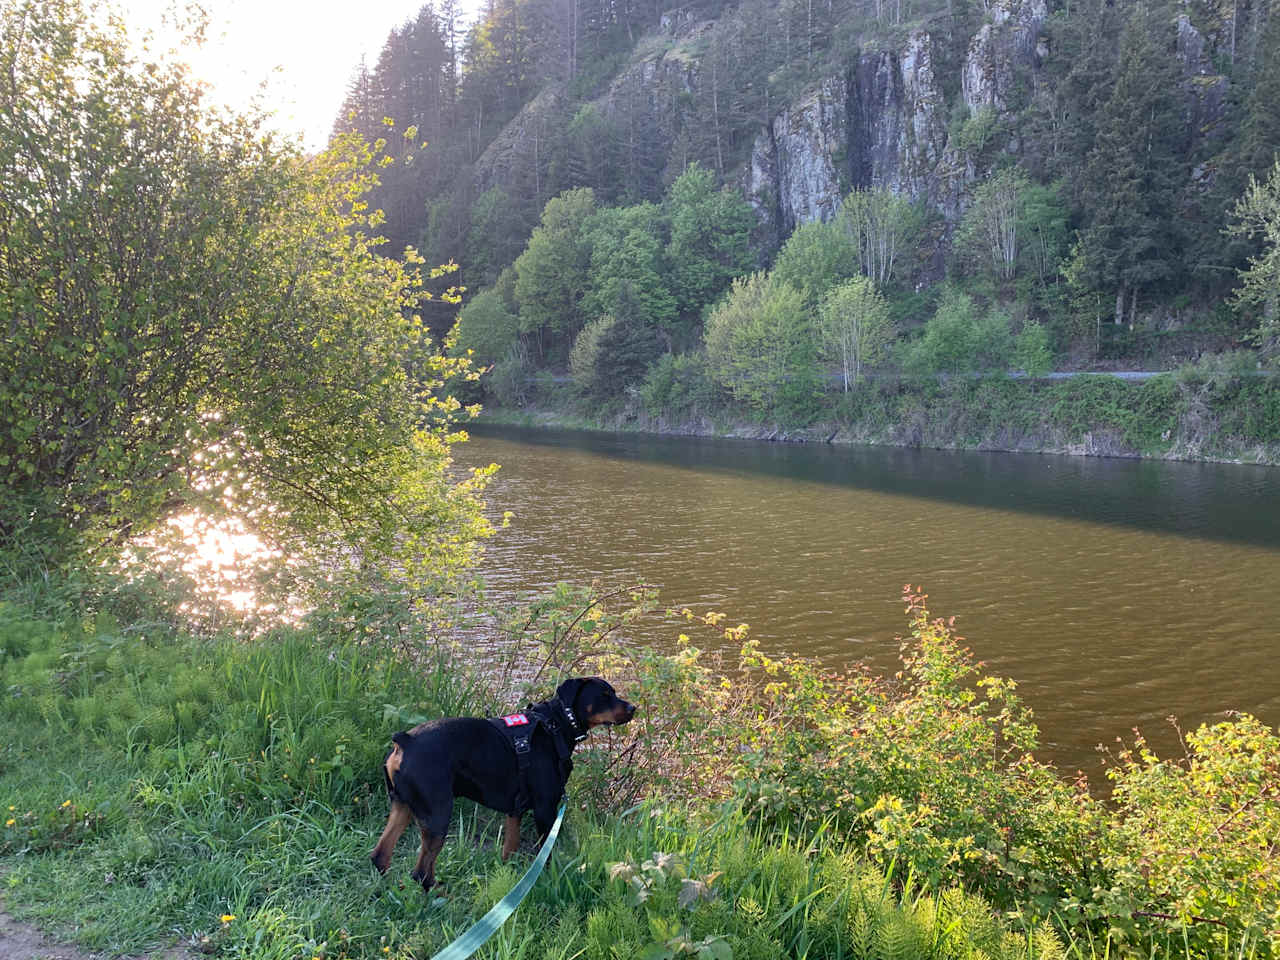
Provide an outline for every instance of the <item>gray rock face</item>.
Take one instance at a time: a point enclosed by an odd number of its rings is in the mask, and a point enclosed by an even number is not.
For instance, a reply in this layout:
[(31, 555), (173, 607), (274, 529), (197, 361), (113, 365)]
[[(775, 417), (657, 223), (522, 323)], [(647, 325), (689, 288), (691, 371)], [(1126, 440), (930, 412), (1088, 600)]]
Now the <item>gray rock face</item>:
[(756, 140), (744, 184), (745, 193), (780, 238), (800, 223), (833, 217), (848, 189), (881, 186), (919, 198), (938, 199), (947, 139), (944, 95), (935, 69), (933, 39), (926, 31), (913, 32), (900, 51), (889, 50), (864, 53), (846, 74), (828, 78), (778, 113)]
[(989, 18), (971, 40), (962, 70), (962, 97), (972, 114), (986, 107), (999, 111), (1008, 107), (1010, 96), (1015, 90), (1019, 68), (1036, 69), (1047, 52), (1041, 43), (1041, 30), (1047, 17), (1046, 0), (996, 0), (988, 9)]
[(1184, 118), (1193, 147), (1220, 137), (1222, 133), (1222, 124), (1227, 108), (1228, 79), (1214, 71), (1212, 63), (1207, 53), (1205, 40), (1185, 14), (1178, 18), (1177, 53), (1184, 79), (1183, 90)]
[(560, 107), (562, 92), (559, 86), (554, 85), (546, 88), (526, 104), (487, 147), (476, 161), (473, 173), (473, 183), (478, 194), (493, 186), (518, 182), (532, 169), (536, 171), (539, 151), (546, 151), (548, 121)]
[[(864, 51), (843, 75), (828, 78), (779, 112), (755, 142), (743, 187), (749, 197), (780, 239), (799, 223), (834, 216), (842, 195), (852, 188), (885, 187), (928, 202), (952, 220), (960, 211), (965, 187), (975, 176), (968, 159), (948, 144), (948, 111), (938, 70), (934, 39), (926, 30), (915, 30), (898, 49)], [(1020, 87), (1049, 54), (1041, 33), (1047, 14), (1047, 0), (990, 0), (987, 21), (970, 42), (960, 76), (962, 97), (970, 112), (1015, 110)]]
[(766, 150), (752, 150), (751, 179), (773, 191), (780, 227), (789, 232), (797, 223), (831, 219), (839, 206), (841, 194), (847, 188), (848, 172), (845, 156), (848, 140), (848, 83), (844, 77), (827, 79), (805, 97), (781, 111), (757, 141), (758, 146), (763, 138), (768, 145)]

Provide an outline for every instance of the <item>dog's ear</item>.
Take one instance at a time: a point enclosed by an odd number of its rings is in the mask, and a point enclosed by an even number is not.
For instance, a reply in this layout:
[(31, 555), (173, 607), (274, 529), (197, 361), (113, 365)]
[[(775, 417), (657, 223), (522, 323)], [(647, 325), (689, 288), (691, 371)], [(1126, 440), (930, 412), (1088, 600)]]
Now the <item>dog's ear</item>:
[(576, 698), (582, 688), (587, 682), (586, 678), (574, 677), (565, 680), (559, 686), (556, 691), (557, 698), (565, 705), (572, 709)]

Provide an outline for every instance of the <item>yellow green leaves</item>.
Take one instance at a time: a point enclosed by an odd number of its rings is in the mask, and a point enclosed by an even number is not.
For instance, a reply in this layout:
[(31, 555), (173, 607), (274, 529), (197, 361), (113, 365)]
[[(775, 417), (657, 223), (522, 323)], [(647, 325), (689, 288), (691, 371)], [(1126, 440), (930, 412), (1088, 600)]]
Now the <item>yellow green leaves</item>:
[[(0, 90), (0, 145), (0, 170), (0, 326), (7, 338), (0, 369), (0, 519), (18, 515), (17, 505), (38, 502), (90, 550), (144, 530), (182, 507), (204, 501), (245, 518), (263, 538), (336, 563), (358, 562), (389, 576), (420, 569), (437, 585), (457, 575), (472, 540), (488, 531), (479, 509), (483, 478), (454, 481), (448, 470), (448, 445), (423, 439), (449, 436), (460, 413), (447, 384), (470, 373), (467, 360), (442, 358), (414, 315), (424, 297), (422, 258), (410, 249), (401, 261), (375, 253), (382, 214), (367, 204), (377, 150), (356, 137), (337, 138), (321, 156), (306, 157), (262, 132), (261, 117), (211, 110), (179, 65), (140, 62), (117, 26), (91, 26), (80, 0), (22, 0), (0, 10), (0, 30), (25, 42), (3, 46), (0, 67), (15, 80)], [(429, 273), (435, 279), (457, 268), (450, 263)]]

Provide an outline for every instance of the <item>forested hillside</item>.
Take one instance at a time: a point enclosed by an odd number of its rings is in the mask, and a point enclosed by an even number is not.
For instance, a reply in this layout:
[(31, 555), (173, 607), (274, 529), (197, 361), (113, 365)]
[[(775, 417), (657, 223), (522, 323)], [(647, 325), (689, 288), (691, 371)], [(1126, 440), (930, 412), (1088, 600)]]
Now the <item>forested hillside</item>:
[[(679, 7), (589, 0), (495, 0), (465, 33), (452, 0), (444, 0), (391, 34), (378, 63), (356, 75), (334, 128), (386, 139), (392, 161), (377, 193), (393, 249), (415, 244), (431, 260), (457, 259), (469, 291), (460, 344), (494, 367), (484, 389), (506, 406), (523, 403), (539, 370), (572, 377), (571, 397), (608, 406), (632, 386), (652, 409), (729, 405), (794, 422), (815, 418), (824, 392), (853, 389), (868, 369), (903, 375), (1129, 367), (1170, 368), (1201, 359), (1216, 369), (1249, 370), (1269, 359), (1276, 303), (1279, 174), (1269, 180), (1280, 144), (1280, 16), (1261, 1), (1002, 0), (711, 0)], [(442, 311), (432, 322), (441, 331), (454, 316)]]

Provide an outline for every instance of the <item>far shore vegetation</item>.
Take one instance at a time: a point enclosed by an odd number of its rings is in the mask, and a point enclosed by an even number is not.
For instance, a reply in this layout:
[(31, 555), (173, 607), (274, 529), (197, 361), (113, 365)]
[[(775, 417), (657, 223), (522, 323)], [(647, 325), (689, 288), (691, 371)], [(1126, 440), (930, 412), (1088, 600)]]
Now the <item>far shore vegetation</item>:
[[(901, 670), (890, 678), (766, 652), (723, 611), (663, 610), (650, 588), (564, 585), (519, 607), (492, 609), (474, 580), (473, 560), (497, 526), (484, 495), (494, 468), (462, 472), (449, 453), (463, 441), (480, 370), (452, 336), (433, 337), (421, 311), (458, 300), (453, 267), (430, 268), (412, 248), (383, 252), (383, 215), (367, 200), (409, 129), (375, 142), (344, 134), (316, 157), (269, 133), (262, 117), (213, 110), (181, 68), (131, 48), (119, 24), (96, 21), (81, 0), (15, 0), (0, 5), (0, 689), (0, 897), (7, 913), (108, 957), (161, 952), (261, 960), (429, 958), (510, 889), (531, 851), (504, 865), (496, 854), (502, 816), (464, 803), (437, 866), (444, 895), (423, 896), (403, 863), (380, 878), (366, 859), (387, 810), (380, 765), (391, 733), (435, 716), (495, 713), (548, 694), (566, 673), (606, 674), (640, 709), (628, 727), (595, 734), (576, 759), (565, 835), (530, 898), (479, 955), (491, 960), (1057, 958), (1274, 958), (1280, 951), (1280, 733), (1246, 714), (1186, 732), (1180, 756), (1157, 757), (1138, 733), (1112, 754), (1107, 784), (1086, 785), (1036, 758), (1040, 734), (1012, 679), (986, 674), (919, 586), (904, 588)], [(779, 375), (834, 350), (843, 396), (877, 396), (864, 372), (890, 353), (895, 308), (869, 273), (807, 286), (809, 249), (765, 272), (746, 271), (738, 234), (709, 235), (706, 221), (738, 223), (742, 208), (694, 165), (671, 185), (670, 208), (592, 208), (589, 191), (556, 198), (514, 276), (522, 346), (560, 354), (584, 395), (615, 382), (651, 383), (657, 374), (801, 416), (810, 381)], [(567, 233), (588, 227), (615, 283), (586, 290), (601, 309), (575, 330), (555, 311), (531, 320), (523, 290), (567, 275), (549, 257)], [(1165, 379), (1138, 386), (1133, 408), (1100, 380), (1052, 387), (1057, 421), (1075, 430), (1071, 401), (1112, 405), (1133, 443), (1164, 443), (1192, 381)], [(996, 328), (991, 306), (952, 291), (937, 306), (953, 333), (965, 318)], [(627, 270), (668, 249), (684, 250), (667, 293)], [(670, 644), (651, 650), (628, 640), (637, 619), (662, 615), (672, 624)], [(935, 389), (991, 391), (984, 404), (1017, 404), (1008, 380), (956, 380)], [(250, 559), (223, 566), (205, 538), (219, 532), (254, 544)], [(705, 353), (672, 352), (691, 337), (690, 313), (710, 303)], [(1045, 359), (1030, 321), (1009, 340), (1015, 356)], [(1274, 404), (1270, 383), (1241, 376), (1213, 389), (1259, 391), (1256, 404)], [(1254, 187), (1263, 226), (1280, 174)], [(910, 348), (950, 358), (947, 330)], [(668, 319), (643, 329), (624, 306)], [(980, 362), (974, 346), (950, 370)], [(487, 305), (504, 324), (504, 293)]]

